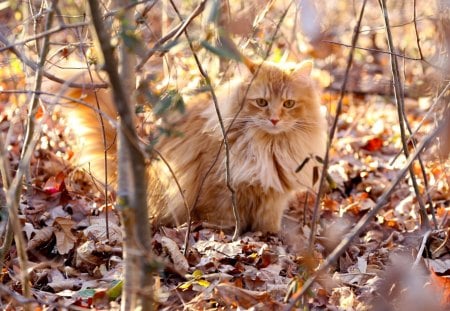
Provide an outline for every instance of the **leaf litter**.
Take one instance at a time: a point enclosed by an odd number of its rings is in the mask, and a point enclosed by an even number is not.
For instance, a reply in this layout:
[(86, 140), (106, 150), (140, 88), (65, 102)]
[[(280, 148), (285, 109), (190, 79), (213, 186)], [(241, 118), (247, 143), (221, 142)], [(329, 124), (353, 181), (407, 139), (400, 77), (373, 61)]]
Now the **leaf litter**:
[[(153, 251), (160, 265), (159, 286), (156, 296), (161, 310), (189, 309), (222, 309), (283, 310), (287, 305), (287, 301), (299, 291), (306, 280), (333, 250), (353, 225), (371, 209), (405, 162), (394, 104), (383, 88), (379, 89), (369, 71), (383, 72), (387, 58), (377, 56), (369, 63), (360, 54), (352, 71), (351, 86), (361, 92), (344, 96), (344, 109), (338, 124), (337, 138), (332, 144), (329, 174), (335, 186), (329, 188), (321, 204), (321, 217), (318, 225), (316, 242), (312, 253), (307, 251), (314, 194), (299, 193), (283, 219), (283, 231), (278, 235), (266, 235), (256, 232), (244, 234), (239, 240), (233, 242), (230, 233), (214, 229), (203, 223), (193, 223), (187, 253), (183, 256), (186, 227), (157, 229), (152, 239)], [(36, 148), (31, 168), (34, 183), (31, 192), (24, 194), (20, 209), (30, 262), (31, 283), (35, 299), (41, 304), (56, 309), (75, 307), (118, 310), (123, 276), (122, 257), (123, 240), (118, 213), (113, 207), (105, 207), (101, 191), (95, 188), (87, 175), (73, 167), (70, 161), (75, 155), (71, 148), (70, 135), (63, 121), (46, 118), (46, 112), (41, 110), (38, 117), (44, 120), (45, 130)], [(438, 310), (450, 305), (450, 203), (450, 163), (435, 156), (437, 152), (434, 148), (423, 154), (428, 185), (426, 189), (418, 163), (413, 166), (421, 193), (431, 196), (436, 214), (437, 230), (431, 231), (422, 250), (424, 233), (421, 227), (417, 201), (409, 177), (401, 183), (383, 208), (338, 260), (317, 281), (301, 302), (311, 310), (387, 310), (393, 306), (402, 306), (403, 310)], [(12, 166), (16, 168), (20, 154), (22, 127), (18, 125), (17, 116), (24, 115), (24, 110), (17, 104), (24, 98), (2, 95), (0, 117), (3, 132), (9, 134), (8, 156)], [(318, 57), (315, 74), (327, 89), (321, 97), (331, 114), (335, 111), (338, 95), (336, 84), (341, 83), (344, 58), (337, 46), (332, 52), (340, 59), (331, 65)], [(14, 247), (5, 259), (1, 285), (19, 293), (19, 267)], [(416, 98), (412, 96), (406, 100), (406, 113), (413, 129), (422, 123), (422, 118), (430, 107), (430, 97)], [(426, 120), (414, 138), (419, 141), (433, 126), (433, 122)], [(2, 293), (2, 304), (12, 309), (21, 307)], [(182, 63), (186, 68), (185, 76), (192, 75), (187, 61)], [(405, 76), (412, 80), (413, 71), (409, 66)], [(107, 240), (105, 211), (107, 212), (109, 233)], [(198, 77), (184, 80), (198, 83)], [(19, 86), (4, 85), (12, 90)]]
[[(161, 310), (171, 310), (179, 308), (201, 309), (216, 308), (233, 308), (261, 310), (284, 310), (287, 301), (323, 261), (357, 220), (373, 207), (378, 197), (389, 183), (404, 160), (401, 155), (393, 165), (388, 161), (400, 151), (395, 124), (389, 117), (394, 113), (394, 107), (388, 102), (381, 104), (378, 99), (367, 97), (363, 106), (355, 100), (343, 115), (343, 120), (361, 117), (354, 126), (343, 122), (338, 129), (338, 137), (331, 151), (330, 175), (336, 185), (336, 189), (330, 189), (321, 205), (322, 215), (318, 228), (317, 242), (313, 254), (306, 251), (310, 231), (309, 227), (314, 199), (312, 195), (299, 194), (285, 216), (281, 235), (263, 235), (259, 233), (247, 233), (233, 243), (229, 234), (200, 223), (193, 224), (189, 241), (190, 247), (185, 257), (183, 251), (186, 228), (160, 228), (153, 237), (153, 252), (163, 264), (158, 297)], [(105, 206), (101, 206), (102, 196), (92, 188), (89, 196), (68, 189), (70, 170), (50, 169), (40, 163), (53, 161), (53, 157), (45, 157), (47, 151), (42, 150), (38, 153), (44, 159), (35, 163), (40, 175), (30, 199), (31, 205), (22, 205), (23, 220), (32, 268), (32, 282), (36, 298), (54, 304), (102, 309), (114, 309), (120, 296), (120, 288), (112, 295), (111, 290), (122, 278), (122, 236), (117, 211), (108, 206), (109, 240), (106, 239)], [(400, 282), (407, 290), (418, 291), (426, 284), (430, 284), (427, 290), (434, 295), (442, 291), (441, 304), (448, 303), (449, 246), (448, 229), (448, 164), (431, 159), (426, 164), (430, 195), (435, 203), (437, 221), (441, 229), (430, 235), (424, 260), (420, 260), (422, 287), (411, 287), (410, 281), (402, 279), (415, 270), (408, 270), (388, 278), (386, 273), (393, 261), (392, 253), (401, 253), (401, 261), (413, 261), (421, 242), (420, 222), (417, 204), (410, 184), (406, 179), (397, 189), (381, 212), (329, 270), (327, 275), (323, 275), (302, 301), (312, 309), (368, 310), (379, 303), (379, 295), (401, 304), (413, 296), (392, 293), (382, 289)], [(3, 284), (11, 284), (17, 280), (18, 266), (11, 260), (12, 268), (3, 276)], [(358, 113), (360, 109), (372, 111), (367, 118)], [(374, 119), (383, 120), (381, 124)]]

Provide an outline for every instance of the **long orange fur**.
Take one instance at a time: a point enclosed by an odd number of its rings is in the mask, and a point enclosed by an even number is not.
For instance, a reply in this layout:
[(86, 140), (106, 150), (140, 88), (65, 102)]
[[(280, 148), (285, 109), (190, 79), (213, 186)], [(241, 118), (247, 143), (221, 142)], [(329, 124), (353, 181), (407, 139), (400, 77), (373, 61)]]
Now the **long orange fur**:
[[(294, 170), (310, 155), (324, 156), (326, 144), (326, 122), (321, 112), (317, 89), (310, 76), (312, 64), (308, 61), (297, 64), (276, 64), (265, 62), (261, 65), (246, 61), (248, 69), (238, 78), (221, 86), (217, 91), (220, 110), (229, 131), (231, 180), (237, 194), (237, 207), (242, 224), (239, 232), (250, 231), (276, 232), (280, 230), (282, 214), (295, 191), (312, 187), (312, 164), (308, 163), (299, 173)], [(214, 161), (222, 143), (222, 136), (212, 101), (200, 95), (186, 102), (186, 113), (175, 123), (175, 129), (183, 135), (162, 137), (155, 147), (168, 161), (182, 187), (193, 219), (203, 220), (221, 227), (232, 227), (235, 222), (230, 195), (225, 182), (225, 156), (222, 148), (217, 162), (212, 168), (201, 189), (201, 183)], [(98, 113), (89, 107), (97, 107), (97, 100), (103, 112), (113, 119), (117, 118), (110, 93), (105, 90), (97, 91), (77, 89), (68, 89), (64, 95), (85, 101), (88, 106), (72, 103), (62, 105), (63, 111), (76, 134), (83, 141), (79, 143), (79, 161), (102, 182), (104, 171), (104, 148), (101, 125)], [(148, 203), (152, 220), (155, 224), (178, 225), (187, 221), (187, 212), (179, 191), (166, 165), (161, 161), (154, 160), (148, 167), (149, 182)], [(109, 180), (114, 187), (117, 183), (115, 145), (115, 128), (104, 118), (107, 142)], [(87, 74), (82, 74), (76, 82), (89, 82)], [(50, 83), (48, 91), (56, 93), (60, 87)], [(287, 101), (295, 106), (291, 108), (283, 106)], [(198, 194), (198, 203), (193, 206)]]

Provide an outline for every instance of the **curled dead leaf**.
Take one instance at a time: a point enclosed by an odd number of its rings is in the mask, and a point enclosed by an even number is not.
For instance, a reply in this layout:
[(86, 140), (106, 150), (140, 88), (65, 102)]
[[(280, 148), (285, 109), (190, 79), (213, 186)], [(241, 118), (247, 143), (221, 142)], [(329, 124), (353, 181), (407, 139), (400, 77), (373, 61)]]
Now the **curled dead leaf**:
[(96, 250), (94, 241), (86, 241), (86, 242), (79, 246), (76, 250), (77, 258), (76, 265), (79, 266), (86, 264), (91, 265), (98, 266), (103, 261), (99, 257), (93, 254)]
[(166, 249), (175, 267), (179, 272), (183, 274), (187, 273), (189, 266), (187, 259), (184, 256), (179, 249), (177, 244), (172, 240), (166, 237), (162, 237), (161, 242), (162, 246)]
[(268, 292), (253, 291), (240, 288), (228, 283), (221, 283), (216, 286), (214, 290), (215, 295), (218, 299), (224, 301), (225, 305), (236, 307), (241, 307), (247, 309), (260, 303), (268, 304), (273, 303), (271, 296)]
[(40, 230), (37, 230), (36, 233), (33, 238), (29, 241), (27, 246), (27, 250), (34, 250), (46, 243), (52, 238), (54, 232), (54, 228), (52, 227), (45, 227)]

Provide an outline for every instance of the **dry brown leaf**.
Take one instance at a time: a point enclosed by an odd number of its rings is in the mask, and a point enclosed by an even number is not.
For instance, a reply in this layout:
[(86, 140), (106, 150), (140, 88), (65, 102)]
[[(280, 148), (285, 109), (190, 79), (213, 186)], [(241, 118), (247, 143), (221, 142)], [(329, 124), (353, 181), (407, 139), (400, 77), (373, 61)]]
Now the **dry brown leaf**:
[(228, 283), (221, 283), (216, 286), (214, 290), (216, 297), (224, 302), (228, 306), (239, 307), (248, 309), (255, 305), (259, 303), (265, 303), (270, 304), (272, 301), (270, 294), (266, 292), (254, 291), (243, 289), (232, 285)]
[(76, 238), (71, 231), (75, 222), (68, 218), (57, 217), (54, 222), (56, 241), (56, 245), (57, 249), (60, 254), (66, 254), (73, 249), (75, 244)]
[(340, 310), (355, 310), (355, 308), (358, 304), (358, 302), (354, 293), (349, 287), (338, 287), (340, 288), (335, 288), (332, 293), (329, 300), (329, 303), (335, 306)]
[(162, 246), (166, 249), (175, 267), (180, 273), (184, 274), (188, 272), (189, 266), (187, 259), (184, 256), (179, 249), (177, 244), (172, 240), (166, 237), (162, 237), (161, 242)]
[(22, 230), (24, 231), (28, 241), (29, 240), (30, 240), (32, 235), (36, 232), (36, 230), (32, 224), (27, 222), (23, 225)]
[(226, 243), (214, 241), (198, 241), (193, 247), (197, 249), (201, 253), (208, 257), (214, 258), (218, 259), (226, 257), (233, 257), (237, 255), (242, 253), (242, 246), (240, 241)]
[(87, 241), (81, 245), (76, 249), (77, 257), (76, 265), (79, 266), (86, 264), (91, 265), (97, 266), (101, 264), (102, 260), (97, 256), (93, 254), (96, 250), (94, 241)]
[(36, 233), (33, 238), (29, 241), (27, 246), (27, 250), (34, 250), (46, 243), (51, 239), (54, 232), (54, 228), (52, 227), (45, 227), (39, 230), (36, 230)]
[[(102, 221), (96, 224), (90, 226), (83, 231), (84, 236), (85, 236), (96, 241), (107, 241), (106, 227), (105, 220)], [(117, 244), (122, 242), (122, 231), (120, 227), (110, 221), (109, 226), (109, 242), (112, 244)]]
[(59, 291), (67, 289), (73, 289), (77, 287), (81, 287), (82, 281), (81, 279), (77, 278), (65, 278), (63, 274), (58, 270), (56, 269), (52, 269), (48, 276), (51, 280), (47, 285), (51, 287), (56, 291)]
[(437, 259), (425, 259), (426, 262), (429, 269), (436, 273), (445, 273), (448, 271), (450, 271), (450, 259), (443, 260)]

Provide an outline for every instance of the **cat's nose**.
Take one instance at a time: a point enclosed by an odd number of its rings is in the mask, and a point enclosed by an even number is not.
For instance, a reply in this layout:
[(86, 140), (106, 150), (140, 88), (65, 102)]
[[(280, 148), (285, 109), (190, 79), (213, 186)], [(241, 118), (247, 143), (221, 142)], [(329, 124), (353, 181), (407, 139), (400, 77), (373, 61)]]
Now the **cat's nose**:
[(275, 126), (279, 121), (279, 119), (270, 119), (271, 123)]

